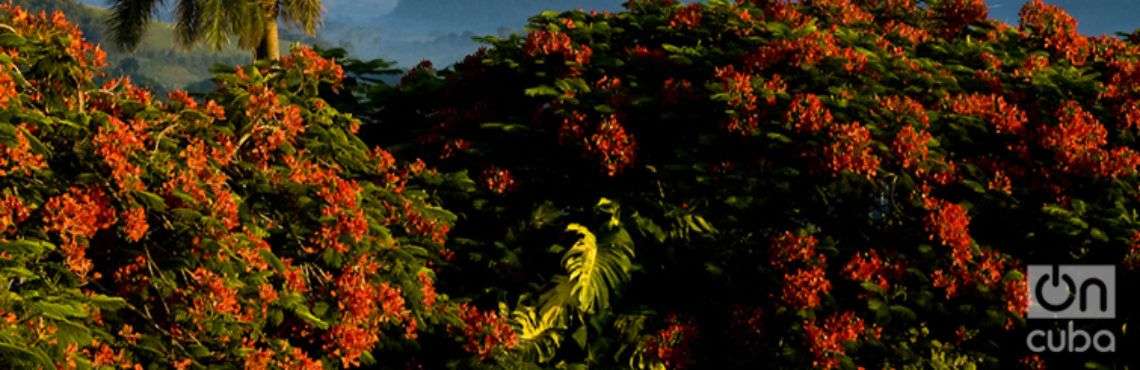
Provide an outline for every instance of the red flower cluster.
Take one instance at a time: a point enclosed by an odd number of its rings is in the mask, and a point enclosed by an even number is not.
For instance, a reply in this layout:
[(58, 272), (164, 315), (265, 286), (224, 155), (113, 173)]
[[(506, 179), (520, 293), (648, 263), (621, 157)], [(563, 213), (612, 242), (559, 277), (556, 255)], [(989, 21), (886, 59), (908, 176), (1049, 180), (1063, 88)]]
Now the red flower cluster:
[(467, 341), (465, 347), (467, 351), (476, 354), (481, 358), (488, 358), (498, 349), (514, 349), (520, 342), (517, 334), (505, 318), (501, 317), (495, 311), (482, 311), (468, 304), (460, 304), (458, 316), (464, 324), (463, 331)]
[(0, 67), (0, 108), (7, 109), (13, 100), (19, 98), (15, 81), (5, 67)]
[(1050, 60), (1047, 55), (1039, 54), (1033, 54), (1026, 57), (1020, 66), (1019, 66), (1013, 71), (1012, 75), (1030, 82), (1035, 74), (1046, 69), (1050, 66)]
[(427, 271), (421, 271), (417, 274), (417, 278), (421, 285), (422, 303), (425, 307), (431, 308), (434, 306), (437, 299), (437, 293), (434, 285), (434, 281)]
[(829, 32), (817, 31), (795, 39), (782, 39), (773, 41), (745, 57), (745, 63), (752, 71), (758, 71), (766, 69), (785, 61), (798, 68), (809, 68), (815, 65), (825, 58), (834, 57), (840, 55), (834, 36)]
[(592, 49), (587, 45), (580, 45), (576, 47), (573, 42), (567, 34), (559, 31), (535, 30), (528, 34), (524, 49), (528, 56), (534, 57), (539, 56), (560, 55), (567, 60), (575, 62), (580, 65), (588, 64), (593, 53)]
[(812, 267), (800, 269), (793, 273), (784, 273), (783, 280), (781, 298), (784, 303), (795, 308), (809, 310), (818, 307), (821, 301), (820, 296), (830, 292), (832, 285), (826, 276), (826, 272), (823, 266), (819, 265)]
[(317, 238), (319, 246), (343, 253), (349, 249), (343, 242), (340, 237), (347, 236), (352, 242), (360, 242), (368, 231), (368, 221), (363, 210), (358, 204), (362, 187), (355, 181), (344, 179), (339, 176), (325, 180), (316, 193), (324, 202), (321, 213), (323, 217), (336, 220), (323, 225)]
[(144, 149), (147, 137), (146, 132), (148, 125), (144, 119), (134, 119), (129, 126), (119, 119), (111, 117), (107, 125), (100, 127), (98, 132), (93, 139), (96, 151), (107, 165), (111, 168), (112, 176), (122, 191), (143, 191), (143, 185), (140, 179), (142, 168), (130, 162), (130, 156), (135, 153)]
[(1116, 99), (1132, 97), (1136, 95), (1140, 95), (1140, 61), (1118, 60), (1114, 60), (1108, 64), (1111, 72), (1108, 83), (1106, 83), (1105, 89), (1102, 93), (1103, 97)]
[(142, 255), (138, 255), (134, 259), (115, 270), (112, 277), (120, 292), (131, 292), (143, 289), (149, 284), (150, 278), (148, 274), (142, 273), (147, 266), (148, 261), (146, 257)]
[[(238, 299), (237, 290), (227, 284), (226, 279), (212, 271), (201, 267), (199, 267), (190, 274), (191, 279), (199, 286), (195, 292), (188, 292), (188, 296), (192, 297), (192, 306), (190, 310), (192, 316), (202, 318), (208, 315), (217, 314), (237, 316), (241, 315), (241, 305)], [(239, 321), (248, 321), (249, 317), (243, 318), (239, 317)], [(203, 322), (199, 318), (196, 322)], [(204, 327), (199, 329), (204, 331)]]
[(585, 137), (585, 127), (588, 117), (584, 113), (577, 111), (573, 111), (568, 113), (562, 120), (558, 129), (558, 139), (561, 144), (566, 144), (577, 143)]
[(672, 15), (669, 21), (669, 27), (676, 29), (683, 28), (691, 29), (699, 27), (701, 21), (703, 5), (696, 3), (692, 3), (682, 7)]
[(1089, 53), (1090, 45), (1088, 38), (1079, 33), (1077, 20), (1058, 6), (1046, 4), (1041, 0), (1032, 0), (1024, 4), (1019, 13), (1020, 30), (1030, 37), (1041, 41), (1045, 48), (1063, 57), (1076, 66), (1084, 63)]
[(9, 194), (4, 194), (0, 199), (0, 237), (8, 233), (16, 231), (16, 225), (24, 221), (30, 216), (31, 210), (23, 202), (19, 197)]
[(8, 24), (12, 29), (29, 34), (41, 33), (64, 36), (66, 41), (64, 52), (70, 57), (77, 66), (76, 70), (80, 71), (83, 78), (92, 78), (95, 70), (106, 65), (106, 54), (99, 46), (87, 42), (79, 27), (67, 20), (63, 12), (58, 10), (54, 11), (49, 15), (42, 11), (37, 14), (31, 14), (22, 8), (9, 2), (0, 5), (0, 12), (4, 12), (8, 20)]
[(818, 325), (815, 319), (806, 320), (803, 324), (804, 336), (806, 337), (809, 347), (813, 355), (813, 367), (820, 369), (833, 369), (838, 367), (842, 358), (846, 356), (845, 343), (856, 341), (863, 333), (865, 329), (864, 321), (853, 313), (848, 311), (841, 314), (833, 314), (824, 319), (822, 325)]
[(932, 284), (934, 287), (944, 289), (946, 299), (954, 298), (957, 294), (959, 285), (959, 280), (953, 275), (941, 269), (935, 269), (931, 275)]
[(354, 324), (341, 323), (336, 325), (329, 331), (327, 335), (335, 344), (329, 346), (326, 350), (330, 350), (332, 356), (340, 359), (344, 368), (348, 368), (358, 366), (360, 357), (365, 353), (371, 350), (380, 339), (377, 331)]
[(933, 240), (937, 239), (941, 244), (951, 248), (953, 259), (952, 263), (955, 268), (964, 269), (973, 258), (972, 250), (973, 240), (969, 233), (970, 218), (964, 206), (947, 201), (931, 197), (925, 200), (925, 205), (927, 209), (927, 214), (925, 220), (927, 230), (930, 234), (929, 238)]
[(868, 251), (854, 254), (847, 264), (843, 267), (843, 275), (854, 281), (866, 281), (873, 282), (881, 288), (885, 290), (889, 288), (889, 282), (886, 276), (886, 266), (875, 249), (869, 249)]
[(833, 142), (823, 149), (827, 167), (836, 175), (846, 171), (861, 175), (869, 179), (875, 176), (880, 164), (880, 160), (873, 152), (872, 140), (870, 131), (857, 122), (835, 125), (830, 129), (830, 136)]
[(440, 159), (446, 159), (451, 158), (461, 153), (471, 149), (471, 142), (462, 138), (456, 138), (448, 141), (444, 143), (443, 148), (440, 153)]
[(372, 348), (380, 340), (379, 333), (382, 325), (388, 323), (404, 323), (414, 327), (414, 321), (399, 288), (391, 286), (388, 282), (373, 283), (380, 268), (379, 264), (370, 257), (366, 255), (356, 259), (355, 262), (345, 267), (335, 281), (336, 290), (330, 293), (337, 299), (339, 309), (342, 314), (340, 320), (327, 335), (330, 342), (325, 346), (348, 367), (356, 365), (360, 356)]
[(999, 134), (1017, 134), (1022, 132), (1028, 119), (1025, 113), (1015, 105), (1006, 102), (1002, 95), (992, 94), (968, 94), (954, 97), (950, 101), (950, 108), (955, 113), (979, 118), (989, 123), (995, 132)]
[(1140, 156), (1129, 147), (1119, 147), (1112, 150), (1102, 148), (1107, 144), (1107, 130), (1092, 114), (1087, 112), (1076, 101), (1067, 101), (1056, 113), (1058, 124), (1041, 128), (1041, 146), (1054, 151), (1056, 159), (1060, 164), (1061, 170), (1072, 173), (1080, 173), (1112, 178), (1135, 174), (1140, 163)]
[(767, 20), (786, 23), (795, 27), (800, 27), (806, 25), (812, 18), (801, 12), (799, 7), (795, 5), (792, 1), (781, 0), (779, 1), (763, 1), (764, 6), (763, 13)]
[(182, 90), (174, 90), (169, 93), (168, 96), (170, 103), (177, 103), (180, 107), (184, 109), (188, 109), (192, 110), (198, 108), (198, 102), (191, 97), (186, 91)]
[(806, 3), (810, 8), (819, 12), (832, 23), (844, 25), (851, 25), (859, 23), (869, 23), (874, 21), (874, 16), (851, 0), (814, 0)]
[(643, 348), (646, 353), (669, 369), (685, 369), (690, 365), (692, 352), (691, 347), (697, 338), (698, 330), (696, 325), (679, 319), (675, 314), (670, 314), (667, 319), (668, 325), (654, 335), (646, 339), (643, 343)]
[(1032, 370), (1045, 370), (1048, 368), (1044, 360), (1041, 355), (1037, 354), (1023, 356), (1018, 362), (1022, 367), (1023, 369)]
[(417, 211), (411, 202), (408, 201), (403, 204), (403, 215), (405, 219), (405, 228), (409, 234), (428, 238), (433, 242), (441, 246), (446, 243), (447, 235), (450, 231), (450, 226), (447, 224), (435, 219), (427, 217)]
[(895, 36), (904, 40), (912, 45), (916, 45), (925, 41), (930, 38), (930, 33), (925, 29), (913, 26), (904, 22), (896, 20), (886, 20), (883, 26), (886, 34)]
[(769, 256), (769, 265), (778, 270), (785, 270), (797, 263), (808, 263), (818, 256), (815, 249), (819, 241), (814, 236), (808, 235), (804, 236), (800, 236), (790, 231), (785, 232), (773, 238), (770, 243)]
[(336, 289), (330, 293), (337, 298), (338, 307), (342, 313), (342, 323), (360, 324), (372, 319), (377, 313), (377, 289), (368, 278), (376, 275), (380, 265), (369, 257), (365, 256), (357, 259), (354, 263), (347, 265), (336, 279)]
[(921, 128), (928, 128), (930, 123), (929, 115), (923, 104), (908, 96), (889, 96), (877, 99), (879, 106), (879, 113), (887, 117), (892, 121), (900, 125), (906, 125), (915, 123)]
[(396, 161), (393, 155), (388, 151), (379, 147), (374, 147), (371, 152), (371, 159), (376, 162), (376, 169), (377, 173), (384, 174), (388, 177), (389, 183), (395, 182), (397, 175), (393, 173), (392, 169), (396, 168)]
[(943, 33), (946, 35), (951, 35), (959, 32), (969, 25), (981, 22), (986, 20), (988, 16), (988, 8), (984, 0), (950, 0), (938, 2), (933, 12), (943, 21)]
[(833, 120), (832, 114), (823, 104), (819, 97), (814, 94), (806, 93), (801, 93), (794, 97), (786, 114), (786, 121), (792, 123), (795, 131), (805, 134), (815, 134), (830, 128)]
[[(826, 256), (815, 251), (818, 241), (815, 237), (810, 235), (800, 236), (790, 231), (786, 231), (771, 240), (769, 248), (769, 265), (779, 272), (783, 272), (783, 281), (781, 295), (781, 300), (786, 304), (801, 309), (812, 309), (818, 306), (820, 302), (819, 295), (828, 293), (831, 288), (831, 283), (826, 276), (825, 268), (826, 264)], [(793, 272), (789, 273), (794, 265), (802, 265)]]
[(287, 55), (282, 57), (280, 61), (283, 68), (290, 69), (300, 69), (305, 76), (331, 76), (335, 86), (344, 79), (345, 74), (343, 68), (333, 60), (327, 59), (319, 55), (316, 51), (309, 47), (300, 47), (295, 49)]
[(738, 71), (733, 65), (715, 68), (715, 77), (720, 81), (724, 92), (728, 97), (728, 105), (734, 109), (735, 113), (730, 118), (726, 126), (729, 132), (740, 134), (750, 134), (756, 131), (759, 125), (758, 106), (758, 98), (754, 90), (751, 75), (742, 71)]
[(1012, 181), (1008, 175), (1001, 169), (996, 169), (992, 178), (987, 181), (987, 189), (1003, 193), (1007, 195), (1012, 194)]
[[(218, 150), (214, 148), (209, 148), (205, 141), (198, 139), (192, 139), (178, 155), (184, 161), (185, 167), (177, 170), (163, 186), (170, 198), (179, 199), (174, 195), (177, 190), (190, 195), (193, 200), (194, 206), (203, 206), (213, 215), (219, 217), (227, 230), (231, 230), (238, 225), (238, 208), (235, 196), (230, 190), (228, 184), (229, 177), (221, 169), (209, 166), (212, 158), (216, 164), (221, 165), (228, 162), (232, 148), (228, 150)], [(228, 138), (222, 142), (232, 143)]]
[(484, 170), (482, 175), (484, 183), (488, 190), (498, 194), (504, 194), (514, 189), (517, 183), (508, 169), (493, 166)]
[(902, 128), (896, 135), (891, 147), (894, 154), (900, 162), (901, 166), (905, 169), (913, 171), (920, 176), (925, 171), (919, 166), (929, 158), (929, 146), (933, 138), (931, 134), (925, 131), (917, 130), (912, 126), (908, 125)]
[(305, 123), (302, 116), (300, 107), (293, 105), (283, 106), (275, 92), (269, 88), (260, 87), (254, 89), (250, 96), (247, 115), (253, 123), (252, 135), (254, 143), (251, 153), (258, 162), (264, 168), (271, 155), (282, 146), (287, 144), (291, 145), (295, 143), (296, 138), (305, 131)]
[(133, 242), (141, 240), (146, 234), (149, 229), (149, 225), (147, 219), (146, 210), (140, 207), (136, 207), (126, 211), (124, 215), (125, 220), (124, 228), (124, 232), (126, 239)]
[(1029, 301), (1029, 290), (1028, 283), (1025, 277), (1018, 279), (1012, 279), (1008, 280), (1004, 283), (1002, 293), (1006, 301), (1006, 305), (1007, 311), (1013, 314), (1024, 317), (1028, 313)]
[(25, 133), (27, 126), (21, 124), (15, 132), (15, 145), (6, 145), (0, 142), (0, 153), (4, 153), (0, 158), (0, 178), (12, 174), (20, 174), (28, 177), (34, 171), (46, 168), (46, 164), (43, 156), (32, 151), (31, 145), (29, 140)]
[(1119, 118), (1121, 122), (1121, 126), (1126, 129), (1140, 129), (1140, 100), (1133, 100), (1121, 105), (1119, 109)]
[(57, 233), (61, 241), (60, 250), (64, 255), (68, 268), (83, 280), (94, 265), (86, 256), (86, 242), (100, 230), (108, 228), (116, 223), (116, 212), (111, 206), (110, 200), (102, 190), (95, 188), (81, 188), (73, 187), (66, 193), (49, 199), (45, 206), (44, 222), (46, 231)]
[(587, 150), (600, 157), (605, 168), (607, 175), (614, 176), (633, 163), (636, 149), (636, 143), (632, 135), (628, 134), (625, 128), (618, 120), (617, 115), (611, 114), (600, 124), (594, 134), (590, 136)]
[(972, 271), (972, 279), (976, 279), (978, 283), (986, 287), (994, 287), (1002, 278), (1005, 272), (1007, 261), (1006, 256), (995, 250), (983, 247), (976, 265)]

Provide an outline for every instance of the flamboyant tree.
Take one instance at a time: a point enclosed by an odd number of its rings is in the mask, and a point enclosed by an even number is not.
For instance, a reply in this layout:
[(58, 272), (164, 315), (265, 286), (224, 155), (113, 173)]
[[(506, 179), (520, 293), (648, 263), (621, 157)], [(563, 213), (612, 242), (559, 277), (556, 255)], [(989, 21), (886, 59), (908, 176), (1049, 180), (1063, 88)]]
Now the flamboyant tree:
[[(1119, 281), (1135, 281), (1140, 252), (1137, 131), (1140, 117), (1140, 37), (1086, 36), (1078, 33), (1075, 20), (1059, 8), (1036, 0), (1023, 6), (1017, 27), (988, 19), (984, 0), (894, 1), (857, 0), (676, 2), (667, 0), (631, 0), (623, 12), (548, 12), (531, 19), (524, 35), (487, 39), (489, 46), (446, 71), (421, 64), (394, 86), (364, 85), (363, 103), (341, 94), (342, 106), (370, 116), (362, 134), (366, 141), (388, 144), (417, 143), (398, 147), (444, 169), (474, 173), (484, 192), (447, 197), (444, 203), (460, 217), (452, 234), (457, 261), (441, 270), (441, 282), (455, 294), (513, 305), (525, 358), (550, 366), (669, 368), (937, 368), (1042, 366), (1045, 360), (1065, 367), (1128, 362), (1128, 356), (1040, 357), (1025, 348), (1026, 296), (1025, 263), (1109, 263), (1121, 266)], [(1134, 314), (1103, 324), (1117, 333), (1117, 350), (1136, 346)], [(1050, 328), (1056, 322), (1038, 321), (1035, 328)]]
[(21, 369), (164, 368), (329, 369), (368, 365), (380, 368), (474, 368), (517, 344), (517, 335), (501, 313), (450, 297), (435, 288), (435, 271), (450, 252), (443, 247), (453, 218), (424, 187), (434, 184), (470, 184), (463, 175), (443, 175), (419, 162), (401, 162), (379, 147), (366, 147), (355, 135), (359, 121), (330, 107), (317, 93), (340, 85), (343, 69), (309, 49), (298, 48), (278, 62), (238, 68), (217, 77), (218, 90), (202, 101), (177, 91), (162, 99), (122, 78), (95, 85), (105, 55), (60, 14), (31, 14), (9, 4), (0, 9), (0, 367)]

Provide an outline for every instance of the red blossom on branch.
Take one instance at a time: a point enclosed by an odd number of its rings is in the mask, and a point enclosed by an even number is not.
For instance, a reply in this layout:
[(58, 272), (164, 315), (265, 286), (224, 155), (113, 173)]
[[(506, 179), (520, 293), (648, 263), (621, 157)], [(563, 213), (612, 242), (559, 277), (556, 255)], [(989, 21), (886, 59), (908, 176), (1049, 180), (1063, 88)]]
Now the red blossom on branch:
[(505, 319), (492, 311), (482, 311), (468, 304), (460, 304), (458, 315), (463, 324), (463, 333), (467, 340), (465, 346), (466, 350), (484, 359), (488, 358), (497, 350), (504, 349), (508, 350), (516, 347), (519, 343), (518, 335)]
[(814, 319), (808, 320), (803, 323), (804, 336), (807, 340), (809, 348), (813, 356), (812, 366), (821, 369), (833, 369), (838, 367), (842, 358), (846, 356), (845, 344), (857, 340), (863, 333), (865, 329), (863, 320), (850, 311), (839, 314), (834, 314), (824, 318), (821, 325)]
[(821, 295), (828, 294), (832, 286), (826, 275), (825, 270), (823, 266), (814, 266), (816, 267), (803, 268), (791, 273), (785, 273), (783, 277), (783, 282), (781, 296), (781, 300), (786, 304), (794, 308), (808, 310), (813, 309), (819, 306), (821, 301)]
[(108, 228), (116, 222), (116, 212), (111, 206), (110, 200), (102, 190), (97, 188), (83, 188), (73, 187), (66, 193), (49, 199), (44, 207), (45, 212), (44, 221), (46, 231), (55, 233), (61, 239), (60, 251), (64, 254), (68, 268), (81, 278), (85, 278), (94, 266), (86, 256), (87, 241), (94, 236), (100, 230)]
[(702, 9), (705, 7), (698, 3), (692, 3), (682, 7), (673, 14), (669, 21), (669, 28), (680, 29), (686, 28), (691, 29), (696, 28), (700, 26)]
[(692, 345), (697, 341), (698, 328), (695, 324), (683, 321), (674, 314), (670, 314), (667, 319), (668, 325), (643, 342), (643, 349), (648, 355), (670, 369), (686, 369), (692, 362)]
[(958, 268), (965, 268), (967, 263), (973, 260), (973, 254), (972, 250), (973, 240), (969, 233), (970, 219), (965, 207), (948, 201), (929, 197), (925, 202), (927, 213), (925, 220), (926, 228), (930, 234), (929, 239), (938, 241), (943, 245), (951, 248), (953, 265)]
[(880, 163), (879, 157), (873, 153), (872, 138), (869, 130), (857, 122), (832, 126), (830, 132), (831, 144), (823, 149), (827, 168), (834, 174), (839, 174), (846, 171), (861, 175), (869, 179), (875, 177)]
[(1027, 119), (1026, 114), (1016, 106), (1006, 102), (1003, 96), (995, 94), (970, 94), (954, 97), (950, 102), (950, 107), (953, 112), (979, 118), (987, 122), (997, 134), (1017, 134), (1023, 132)]

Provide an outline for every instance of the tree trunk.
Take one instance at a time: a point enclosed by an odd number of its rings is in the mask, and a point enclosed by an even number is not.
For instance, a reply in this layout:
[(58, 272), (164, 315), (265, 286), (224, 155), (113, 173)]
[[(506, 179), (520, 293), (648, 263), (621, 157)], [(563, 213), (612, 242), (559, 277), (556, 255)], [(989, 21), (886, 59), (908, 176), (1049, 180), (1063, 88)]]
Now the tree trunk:
[(276, 5), (274, 5), (268, 12), (263, 33), (262, 38), (254, 52), (254, 56), (255, 60), (278, 60), (280, 57), (280, 47), (278, 17), (278, 10)]

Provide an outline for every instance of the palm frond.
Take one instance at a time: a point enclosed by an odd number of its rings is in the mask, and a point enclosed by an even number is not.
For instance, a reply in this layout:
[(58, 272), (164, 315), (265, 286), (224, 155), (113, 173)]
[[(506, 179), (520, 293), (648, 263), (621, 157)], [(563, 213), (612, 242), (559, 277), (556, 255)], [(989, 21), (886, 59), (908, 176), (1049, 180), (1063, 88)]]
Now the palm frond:
[(324, 11), (321, 0), (283, 0), (280, 4), (280, 16), (287, 22), (299, 27), (306, 33), (310, 35), (315, 34), (316, 30), (320, 23)]
[(131, 50), (138, 46), (150, 22), (157, 5), (160, 5), (160, 0), (111, 0), (110, 12), (108, 23), (112, 40), (117, 46), (127, 50)]
[(182, 46), (187, 47), (199, 40), (202, 34), (202, 10), (197, 0), (179, 0), (175, 10), (175, 29), (178, 40)]
[(203, 40), (215, 49), (220, 49), (229, 43), (229, 39), (228, 35), (231, 30), (228, 20), (229, 12), (226, 5), (226, 1), (222, 0), (194, 0), (196, 3), (197, 13), (199, 18), (196, 24), (197, 28), (198, 40)]
[(226, 20), (225, 26), (228, 33), (237, 36), (238, 45), (244, 49), (255, 49), (261, 41), (265, 31), (266, 17), (265, 10), (260, 1), (246, 0), (239, 1), (227, 0), (207, 0), (222, 3), (221, 9)]

